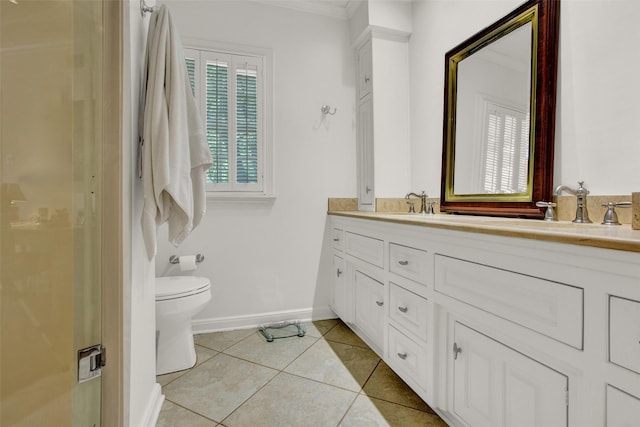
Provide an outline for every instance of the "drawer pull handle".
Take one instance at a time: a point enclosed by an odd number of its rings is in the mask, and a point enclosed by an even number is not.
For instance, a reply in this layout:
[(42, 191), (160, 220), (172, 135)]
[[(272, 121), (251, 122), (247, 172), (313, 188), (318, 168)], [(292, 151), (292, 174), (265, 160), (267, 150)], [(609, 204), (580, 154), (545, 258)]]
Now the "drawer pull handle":
[(337, 238), (333, 238), (334, 243), (335, 242), (339, 242), (340, 240), (340, 239), (336, 237)]
[(381, 307), (382, 305), (383, 307), (383, 301), (376, 301), (376, 304)]
[(401, 266), (405, 266), (409, 264), (409, 262), (405, 260), (401, 260), (397, 262), (399, 263), (397, 264), (403, 265)]
[(398, 310), (403, 313), (407, 313), (408, 309), (408, 307), (404, 306), (398, 306)]
[(337, 272), (337, 277), (341, 277), (339, 276), (343, 273), (342, 272), (338, 267)]
[(454, 360), (457, 360), (458, 354), (460, 354), (462, 352), (462, 348), (457, 345), (458, 344), (454, 342), (453, 346)]
[(406, 352), (404, 353), (397, 353), (397, 356), (403, 360), (405, 360), (407, 358), (407, 354)]

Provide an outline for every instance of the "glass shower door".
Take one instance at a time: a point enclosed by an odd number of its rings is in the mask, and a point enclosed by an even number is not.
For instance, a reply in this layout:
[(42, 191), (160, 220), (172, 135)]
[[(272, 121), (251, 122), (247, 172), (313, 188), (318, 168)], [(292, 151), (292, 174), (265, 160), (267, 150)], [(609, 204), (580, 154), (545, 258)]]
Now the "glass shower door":
[[(62, 0), (0, 0), (0, 172), (1, 188), (0, 239), (0, 426), (100, 426), (101, 380), (99, 376), (84, 382), (78, 382), (78, 349), (101, 344), (101, 230), (102, 70), (102, 1)], [(97, 357), (80, 363), (89, 363), (89, 371), (95, 374)]]

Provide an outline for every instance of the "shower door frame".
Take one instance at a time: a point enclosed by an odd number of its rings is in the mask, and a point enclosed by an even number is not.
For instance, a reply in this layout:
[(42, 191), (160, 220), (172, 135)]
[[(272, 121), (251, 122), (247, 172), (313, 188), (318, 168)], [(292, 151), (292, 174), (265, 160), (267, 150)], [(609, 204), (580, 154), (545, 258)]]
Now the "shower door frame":
[(124, 316), (123, 291), (125, 283), (125, 270), (130, 271), (130, 243), (130, 234), (124, 234), (125, 227), (131, 223), (126, 220), (124, 197), (128, 193), (124, 191), (124, 167), (127, 157), (123, 145), (123, 85), (124, 5), (123, 0), (103, 0), (104, 41), (103, 52), (104, 57), (103, 92), (103, 182), (109, 183), (103, 187), (102, 262), (102, 342), (107, 351), (107, 364), (102, 374), (101, 425), (119, 427), (124, 425), (125, 404), (124, 379)]

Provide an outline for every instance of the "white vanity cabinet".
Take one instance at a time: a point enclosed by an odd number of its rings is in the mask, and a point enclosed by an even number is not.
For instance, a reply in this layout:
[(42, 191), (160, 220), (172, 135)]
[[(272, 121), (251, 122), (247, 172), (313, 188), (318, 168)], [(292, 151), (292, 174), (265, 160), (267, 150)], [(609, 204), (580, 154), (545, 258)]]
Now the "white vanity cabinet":
[(426, 226), (390, 222), (362, 212), (353, 216), (330, 215), (330, 226), (344, 231), (344, 246), (335, 255), (344, 260), (346, 273), (344, 288), (351, 289), (347, 300), (339, 293), (334, 295), (334, 305), (354, 314), (353, 320), (338, 313), (367, 343), (372, 343), (388, 365), (451, 426), (532, 426), (603, 427), (640, 426), (640, 253), (577, 245), (517, 236), (503, 236), (430, 225)]

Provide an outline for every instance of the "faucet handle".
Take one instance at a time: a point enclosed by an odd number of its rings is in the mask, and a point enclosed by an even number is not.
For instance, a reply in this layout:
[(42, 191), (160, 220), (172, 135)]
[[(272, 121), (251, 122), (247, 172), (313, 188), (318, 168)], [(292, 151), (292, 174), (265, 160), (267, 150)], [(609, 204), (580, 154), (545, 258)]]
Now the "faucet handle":
[(412, 200), (407, 199), (406, 203), (409, 205), (409, 212), (407, 213), (415, 213), (414, 202), (410, 201)]
[(429, 201), (428, 204), (426, 214), (430, 215), (434, 215), (435, 213), (433, 205), (439, 202), (435, 201)]
[(557, 204), (553, 202), (539, 201), (534, 204), (538, 207), (545, 207), (547, 208), (545, 212), (544, 221), (557, 221), (557, 219), (554, 208), (558, 205)]
[(584, 183), (583, 179), (582, 181), (578, 181), (579, 186), (576, 192), (579, 194), (581, 194), (586, 195), (590, 193), (583, 185)]
[(605, 213), (604, 218), (601, 224), (608, 225), (621, 225), (618, 219), (617, 213), (615, 211), (615, 207), (630, 207), (632, 203), (630, 202), (611, 202), (604, 204), (602, 206), (607, 208)]

